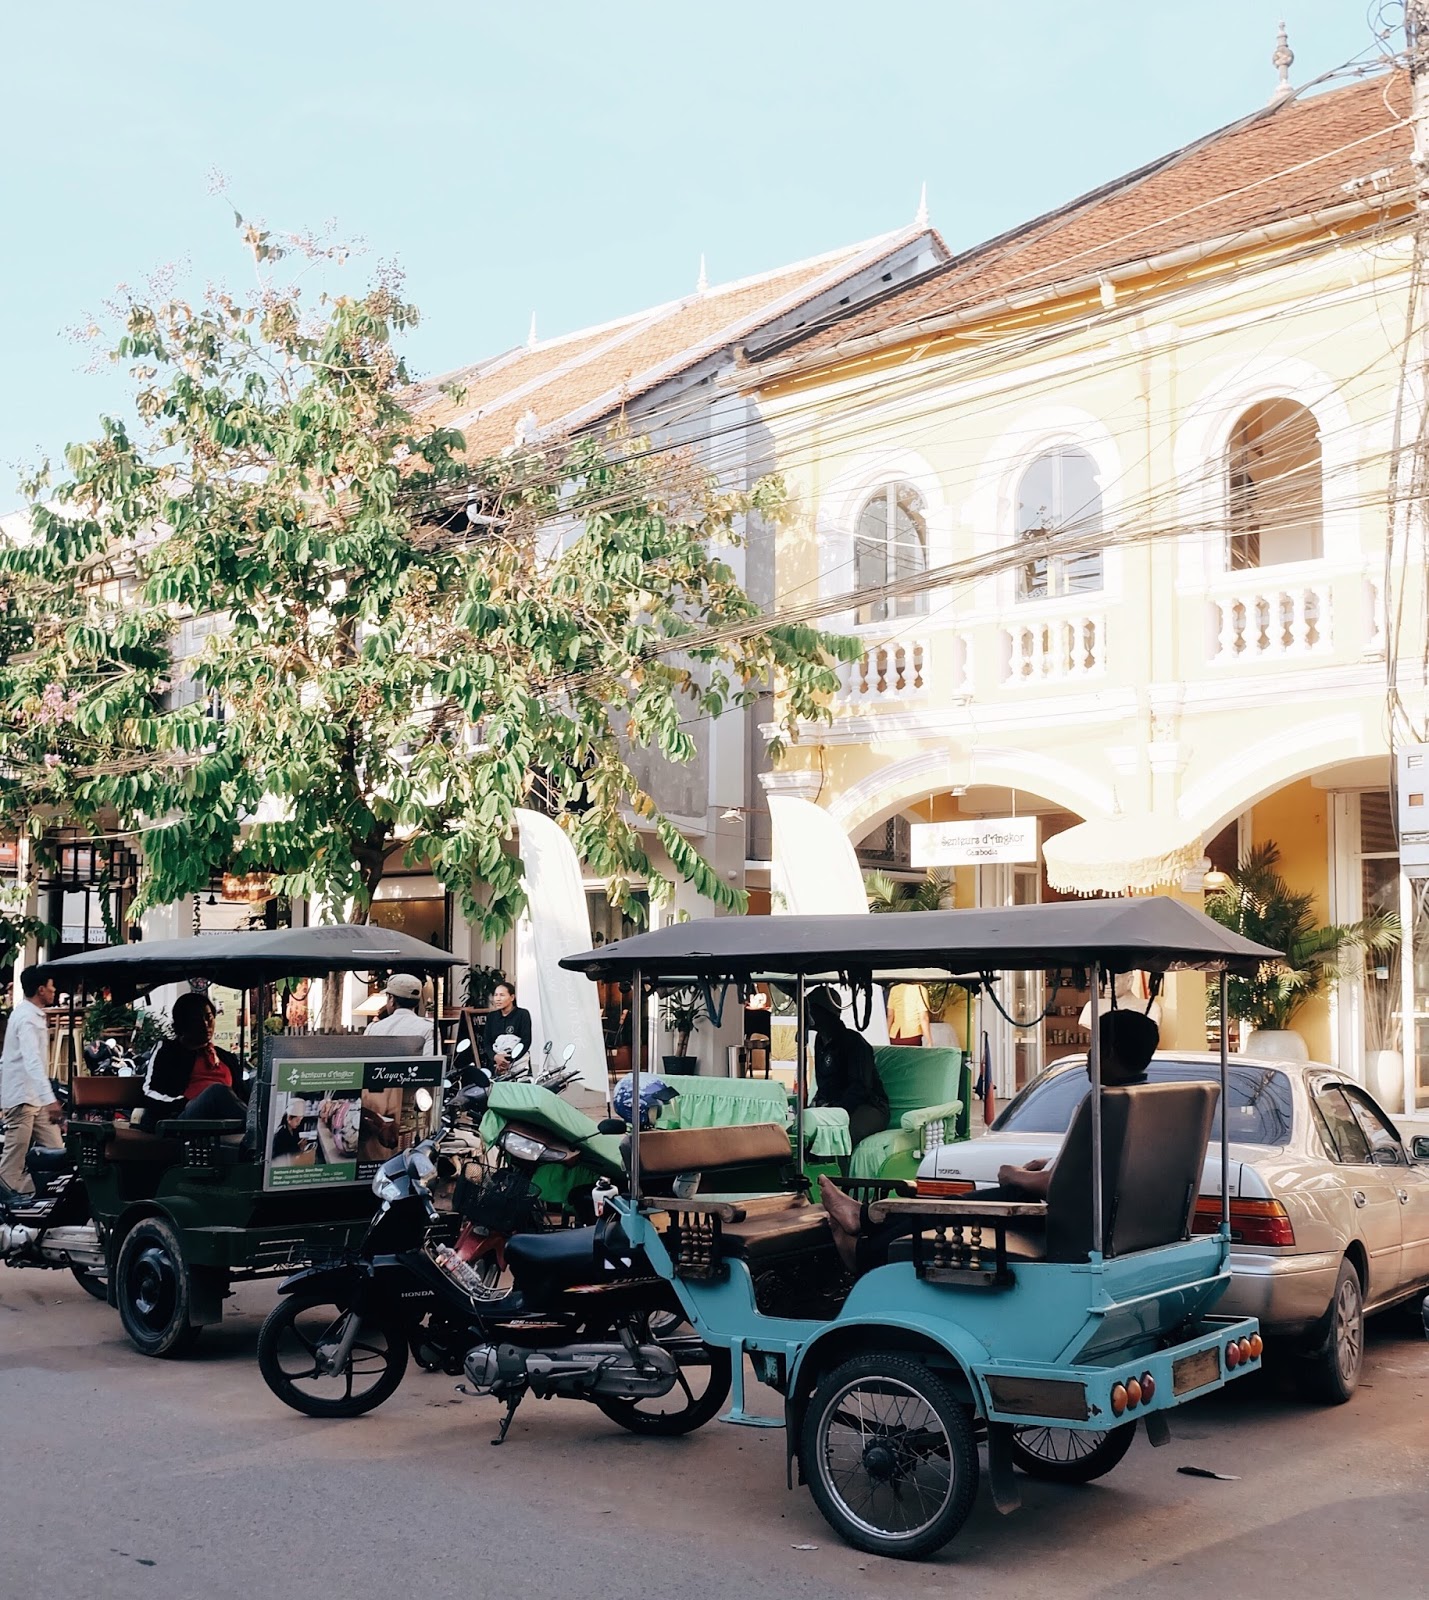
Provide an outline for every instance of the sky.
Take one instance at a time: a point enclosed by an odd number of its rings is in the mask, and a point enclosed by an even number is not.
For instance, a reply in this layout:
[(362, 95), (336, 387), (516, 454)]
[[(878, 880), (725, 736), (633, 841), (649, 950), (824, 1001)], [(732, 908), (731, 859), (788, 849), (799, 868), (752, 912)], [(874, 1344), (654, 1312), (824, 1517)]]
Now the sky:
[(252, 267), (233, 230), (233, 207), (277, 229), (321, 229), (364, 245), (346, 286), (357, 289), (382, 261), (397, 261), (423, 320), (404, 347), (415, 376), (442, 373), (525, 341), (533, 313), (543, 338), (693, 293), (703, 253), (711, 284), (741, 278), (909, 224), (926, 182), (931, 219), (956, 251), (1251, 112), (1271, 95), (1277, 24), (1285, 13), (1298, 86), (1375, 47), (1368, 13), (1399, 7), (1361, 0), (913, 0), (876, 6), (846, 0), (386, 0), (249, 0), (237, 7), (197, 0), (68, 1), (0, 7), (0, 94), (6, 149), (0, 168), (0, 512), (19, 504), (18, 471), (94, 432), (101, 412), (124, 409), (125, 384), (72, 336), (120, 285), (173, 266), (181, 284), (252, 284)]

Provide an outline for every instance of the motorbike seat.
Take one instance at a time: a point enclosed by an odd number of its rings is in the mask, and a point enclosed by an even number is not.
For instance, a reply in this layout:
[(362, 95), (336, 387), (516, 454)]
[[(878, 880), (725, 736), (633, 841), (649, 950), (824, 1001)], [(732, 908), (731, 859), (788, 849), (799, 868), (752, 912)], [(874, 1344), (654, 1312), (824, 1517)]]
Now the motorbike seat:
[(507, 1262), (518, 1284), (538, 1278), (554, 1283), (577, 1283), (592, 1277), (597, 1271), (596, 1226), (580, 1228), (557, 1229), (549, 1232), (516, 1234), (506, 1245)]
[(72, 1170), (73, 1164), (68, 1151), (62, 1147), (52, 1149), (40, 1146), (32, 1146), (27, 1154), (26, 1166), (32, 1175), (49, 1177)]

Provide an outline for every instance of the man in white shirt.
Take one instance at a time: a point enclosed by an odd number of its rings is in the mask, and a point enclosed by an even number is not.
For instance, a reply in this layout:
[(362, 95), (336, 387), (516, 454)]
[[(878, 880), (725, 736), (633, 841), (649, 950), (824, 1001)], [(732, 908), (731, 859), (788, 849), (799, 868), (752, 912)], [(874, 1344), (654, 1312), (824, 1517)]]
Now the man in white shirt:
[(0, 1186), (22, 1194), (34, 1194), (34, 1184), (26, 1170), (26, 1159), (31, 1140), (47, 1148), (60, 1148), (64, 1144), (59, 1125), (64, 1114), (50, 1083), (48, 1030), (44, 1007), (54, 1004), (57, 990), (53, 978), (41, 978), (39, 967), (26, 967), (19, 976), (24, 997), (16, 1004), (8, 1025), (0, 1061), (0, 1105), (4, 1118), (4, 1153), (0, 1163)]
[(369, 1023), (364, 1031), (366, 1035), (395, 1035), (431, 1037), (431, 1024), (418, 1015), (422, 994), (422, 981), (410, 974), (394, 973), (384, 988), (389, 1001), (383, 1012)]

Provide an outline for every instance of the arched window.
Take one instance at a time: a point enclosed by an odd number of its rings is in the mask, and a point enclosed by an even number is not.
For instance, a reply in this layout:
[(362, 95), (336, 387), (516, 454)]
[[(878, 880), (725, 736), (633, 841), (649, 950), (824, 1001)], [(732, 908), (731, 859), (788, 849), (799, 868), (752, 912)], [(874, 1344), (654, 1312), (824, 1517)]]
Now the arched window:
[(1230, 436), (1228, 468), (1228, 511), (1227, 567), (1238, 570), (1320, 558), (1323, 553), (1323, 501), (1320, 436), (1316, 418), (1306, 407), (1285, 398), (1254, 403), (1237, 421)]
[[(1016, 532), (1019, 538), (1074, 531), (1099, 535), (1102, 527), (1102, 503), (1095, 463), (1085, 451), (1071, 447), (1060, 447), (1040, 454), (1021, 476), (1017, 491)], [(1035, 599), (1101, 589), (1103, 581), (1101, 550), (1038, 557), (1019, 568), (1018, 598)]]
[[(862, 507), (855, 528), (855, 587), (860, 590), (884, 585), (918, 574), (926, 569), (926, 529), (922, 496), (907, 482), (893, 482), (879, 489)], [(923, 592), (878, 599), (858, 608), (858, 623), (873, 623), (922, 613), (927, 605)]]

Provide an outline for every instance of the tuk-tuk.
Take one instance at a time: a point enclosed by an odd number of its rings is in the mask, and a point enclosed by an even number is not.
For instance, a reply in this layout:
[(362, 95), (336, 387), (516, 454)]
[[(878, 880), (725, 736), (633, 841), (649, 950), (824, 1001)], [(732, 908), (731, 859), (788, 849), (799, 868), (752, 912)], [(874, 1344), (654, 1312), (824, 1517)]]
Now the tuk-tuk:
[(128, 1113), (144, 1104), (143, 1077), (77, 1075), (71, 1082), (67, 1146), (74, 1168), (20, 1220), (34, 1239), (15, 1265), (67, 1266), (118, 1309), (130, 1342), (144, 1355), (174, 1357), (188, 1352), (204, 1326), (217, 1323), (234, 1280), (280, 1275), (344, 1249), (362, 1236), (374, 1211), (371, 1177), (381, 1159), (431, 1132), (439, 1112), (443, 1060), (435, 1021), (430, 1046), (420, 1037), (268, 1033), (268, 989), (277, 981), (395, 970), (438, 979), (460, 959), (397, 931), (354, 925), (257, 931), (111, 947), (50, 962), (43, 969), (68, 991), (102, 988), (125, 998), (196, 978), (260, 997), (252, 1039), (257, 1059), (244, 1120), (168, 1119), (147, 1132), (129, 1125)]
[[(1172, 899), (1147, 898), (876, 916), (726, 918), (677, 924), (564, 960), (593, 979), (629, 982), (637, 1008), (664, 987), (713, 981), (781, 983), (796, 995), (798, 1108), (807, 1103), (805, 998), (811, 983), (837, 982), (856, 990), (910, 974), (947, 974), (998, 998), (996, 974), (1034, 969), (1091, 992), (1090, 1091), (1058, 1156), (1046, 1200), (982, 1199), (879, 1180), (851, 1184), (885, 1253), (851, 1282), (841, 1272), (827, 1218), (798, 1177), (785, 1192), (750, 1193), (721, 1179), (776, 1151), (782, 1128), (631, 1129), (629, 1197), (614, 1200), (630, 1240), (670, 1282), (699, 1337), (732, 1353), (734, 1406), (725, 1421), (785, 1425), (791, 1481), (807, 1482), (823, 1517), (852, 1546), (889, 1557), (925, 1557), (955, 1536), (974, 1504), (983, 1441), (995, 1504), (1005, 1512), (1020, 1503), (1013, 1468), (1053, 1481), (1087, 1483), (1118, 1464), (1141, 1424), (1153, 1446), (1167, 1442), (1169, 1412), (1258, 1367), (1263, 1347), (1255, 1320), (1216, 1317), (1213, 1307), (1230, 1279), (1227, 1132), (1221, 1120), (1222, 1216), (1218, 1233), (1192, 1236), (1191, 1223), (1217, 1102), (1214, 1084), (1103, 1087), (1097, 998), (1102, 980), (1125, 970), (1200, 970), (1220, 978), (1221, 1102), (1227, 1095), (1226, 978), (1279, 958)], [(783, 1419), (751, 1418), (744, 1406), (744, 1357), (760, 1380), (784, 1396)], [(644, 1027), (637, 1009), (632, 1066), (638, 1088)]]

